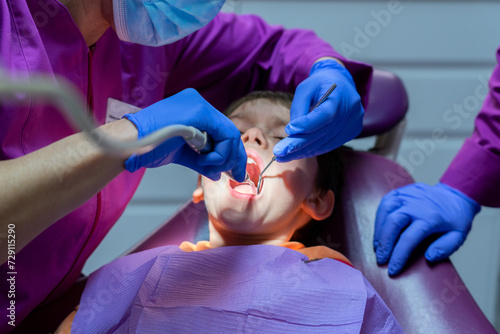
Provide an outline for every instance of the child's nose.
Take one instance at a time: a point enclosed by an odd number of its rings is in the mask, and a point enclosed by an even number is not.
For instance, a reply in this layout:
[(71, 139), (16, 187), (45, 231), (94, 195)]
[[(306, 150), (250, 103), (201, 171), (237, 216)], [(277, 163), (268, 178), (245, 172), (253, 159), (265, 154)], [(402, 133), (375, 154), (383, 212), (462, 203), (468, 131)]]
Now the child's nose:
[(250, 128), (243, 134), (241, 138), (244, 144), (245, 143), (249, 142), (251, 143), (255, 143), (260, 146), (264, 149), (267, 149), (268, 145), (268, 140), (267, 142), (266, 137), (260, 128)]

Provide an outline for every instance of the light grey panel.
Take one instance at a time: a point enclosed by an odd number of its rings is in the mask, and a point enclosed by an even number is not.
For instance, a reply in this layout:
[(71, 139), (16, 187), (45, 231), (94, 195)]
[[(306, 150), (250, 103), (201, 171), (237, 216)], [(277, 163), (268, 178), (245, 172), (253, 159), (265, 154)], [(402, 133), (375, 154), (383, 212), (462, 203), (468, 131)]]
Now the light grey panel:
[(137, 191), (132, 200), (132, 203), (172, 203), (184, 202), (192, 197), (192, 193), (196, 186), (198, 174), (188, 168), (178, 165), (170, 164), (170, 165), (149, 169), (145, 173), (145, 175)]
[(398, 155), (396, 161), (408, 171), (412, 175), (416, 182), (424, 182), (430, 184), (436, 184), (448, 166), (451, 162), (463, 143), (463, 139), (457, 138), (440, 138), (429, 136), (431, 137), (405, 138), (403, 141)]
[(82, 271), (86, 276), (103, 265), (117, 258), (152, 231), (174, 213), (183, 203), (177, 204), (161, 205), (129, 205), (120, 219), (113, 227), (101, 243), (87, 261)]
[(289, 28), (304, 28), (316, 30), (317, 34), (347, 56), (377, 64), (398, 63), (408, 64), (423, 63), (439, 63), (445, 66), (450, 63), (483, 63), (494, 64), (494, 53), (500, 42), (500, 21), (497, 16), (500, 11), (500, 3), (491, 1), (441, 1), (437, 2), (421, 1), (298, 1), (244, 0), (241, 7), (243, 13), (254, 13), (264, 18), (270, 23), (283, 25)]
[(468, 136), (473, 132), (474, 119), (481, 107), (488, 90), (488, 81), (493, 69), (488, 67), (466, 68), (406, 68), (391, 66), (383, 68), (396, 74), (403, 80), (409, 96), (409, 110), (407, 116), (408, 121), (405, 135), (422, 135), (429, 136), (435, 129), (441, 129), (449, 136)]
[[(407, 136), (402, 140), (399, 152), (395, 160), (410, 173), (416, 182), (422, 182), (430, 184), (434, 184), (438, 182), (440, 178), (462, 145), (464, 139), (452, 137), (423, 136), (413, 137)], [(357, 150), (365, 151), (374, 145), (374, 138), (362, 138), (364, 139), (354, 140), (345, 144)], [(393, 187), (399, 187), (397, 174), (394, 178), (390, 178), (388, 182), (393, 182)]]

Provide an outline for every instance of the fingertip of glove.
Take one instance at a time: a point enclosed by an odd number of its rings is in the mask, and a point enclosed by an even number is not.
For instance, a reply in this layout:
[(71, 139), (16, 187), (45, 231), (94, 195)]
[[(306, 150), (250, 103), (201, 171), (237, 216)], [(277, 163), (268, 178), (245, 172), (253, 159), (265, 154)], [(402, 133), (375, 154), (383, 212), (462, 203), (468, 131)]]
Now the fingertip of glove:
[(279, 162), (283, 162), (284, 158), (288, 152), (288, 150), (287, 146), (280, 141), (274, 146), (273, 150), (273, 154), (277, 157), (277, 161)]
[(437, 250), (433, 250), (429, 251), (429, 249), (425, 254), (425, 258), (430, 262), (435, 262), (443, 260), (445, 257), (446, 259), (446, 254), (442, 251)]
[(402, 270), (402, 266), (398, 263), (390, 263), (388, 267), (388, 272), (389, 276), (393, 277), (398, 275), (401, 271)]
[(213, 174), (209, 174), (205, 175), (205, 176), (213, 181), (217, 181), (220, 180), (221, 176), (221, 173), (215, 173)]
[(294, 121), (293, 120), (288, 124), (287, 124), (285, 128), (285, 132), (290, 136), (300, 132), (300, 129), (297, 128)]
[(133, 154), (133, 155), (126, 160), (125, 159), (124, 165), (125, 169), (129, 172), (132, 173), (136, 171), (137, 171), (138, 167), (137, 158), (136, 154)]
[(231, 172), (234, 178), (237, 182), (243, 182), (245, 181), (246, 173), (246, 168), (236, 167)]
[(377, 246), (376, 253), (376, 258), (377, 262), (379, 265), (383, 265), (387, 263), (388, 261), (387, 257), (385, 252)]

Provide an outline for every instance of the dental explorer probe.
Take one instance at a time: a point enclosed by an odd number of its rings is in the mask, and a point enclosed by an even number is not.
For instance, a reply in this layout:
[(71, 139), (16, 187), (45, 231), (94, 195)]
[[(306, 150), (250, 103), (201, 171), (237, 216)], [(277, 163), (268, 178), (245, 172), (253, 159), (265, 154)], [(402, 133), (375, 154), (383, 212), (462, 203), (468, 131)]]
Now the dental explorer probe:
[[(329, 95), (334, 91), (337, 86), (334, 82), (327, 91), (310, 111), (312, 111), (317, 108), (324, 102), (328, 99)], [(269, 163), (262, 171), (259, 175), (257, 189), (257, 196), (260, 192), (260, 188), (262, 181), (263, 174), (268, 168), (276, 159), (276, 156), (273, 155), (272, 159)]]
[(268, 164), (262, 171), (259, 175), (258, 183), (257, 188), (257, 196), (260, 192), (260, 188), (262, 180), (262, 176), (263, 174), (268, 168), (272, 163), (273, 162), (276, 160), (276, 156), (273, 155), (272, 159), (271, 160)]

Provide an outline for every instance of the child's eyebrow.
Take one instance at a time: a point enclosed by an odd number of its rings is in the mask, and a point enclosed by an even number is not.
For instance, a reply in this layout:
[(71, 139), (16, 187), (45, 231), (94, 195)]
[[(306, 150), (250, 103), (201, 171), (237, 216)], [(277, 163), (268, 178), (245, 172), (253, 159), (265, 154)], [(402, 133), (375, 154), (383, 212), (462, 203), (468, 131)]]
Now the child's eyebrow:
[(276, 116), (278, 115), (273, 115), (274, 120), (273, 118), (271, 125), (272, 123), (273, 127), (277, 127), (286, 126), (288, 124), (289, 120), (282, 117)]
[[(270, 115), (269, 116), (269, 124), (271, 124), (273, 128), (278, 127), (286, 126), (289, 122), (288, 117), (284, 117), (274, 114)], [(244, 112), (232, 113), (227, 117), (231, 119), (236, 118), (244, 120), (248, 120), (248, 116), (249, 117), (256, 111), (252, 110), (248, 110)]]

